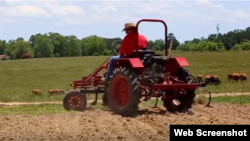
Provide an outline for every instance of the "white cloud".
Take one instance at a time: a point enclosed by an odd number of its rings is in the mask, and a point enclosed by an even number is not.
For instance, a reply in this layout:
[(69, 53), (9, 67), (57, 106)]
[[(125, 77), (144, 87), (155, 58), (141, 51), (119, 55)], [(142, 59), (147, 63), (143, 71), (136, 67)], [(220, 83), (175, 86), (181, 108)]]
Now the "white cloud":
[(0, 5), (0, 16), (6, 19), (13, 17), (52, 17), (57, 20), (56, 23), (64, 22), (68, 24), (83, 24), (118, 23), (123, 23), (128, 21), (135, 22), (139, 19), (144, 18), (159, 18), (164, 20), (180, 22), (184, 22), (185, 20), (194, 21), (200, 23), (207, 24), (217, 22), (237, 23), (239, 21), (246, 22), (250, 23), (250, 11), (244, 11), (241, 9), (236, 10), (232, 10), (228, 9), (221, 4), (216, 4), (212, 2), (207, 0), (187, 1), (152, 1), (128, 1), (126, 2), (121, 0), (117, 1), (88, 2), (80, 2), (80, 0), (76, 1), (52, 0), (33, 0), (32, 2), (28, 1), (14, 0), (5, 0), (5, 5)]
[(7, 4), (17, 4), (22, 2), (24, 0), (2, 0)]
[(0, 25), (7, 24), (16, 23), (18, 21), (12, 18), (0, 18)]
[(63, 3), (64, 4), (58, 4), (61, 3), (56, 1), (57, 0), (51, 0), (47, 1), (45, 0), (43, 1), (39, 1), (39, 2), (42, 6), (45, 9), (50, 13), (55, 16), (59, 16), (60, 17), (64, 16), (79, 15), (83, 15), (84, 13), (83, 9), (80, 7), (67, 2), (60, 2)]
[[(16, 20), (20, 20), (24, 17), (30, 17), (28, 18), (37, 17), (46, 18), (50, 17), (57, 18), (61, 19), (73, 16), (80, 16), (84, 15), (84, 11), (83, 10), (80, 6), (74, 5), (68, 2), (59, 2), (55, 0), (31, 0), (27, 1), (23, 0), (5, 0), (4, 3), (1, 0), (0, 7), (0, 17), (5, 18), (16, 18)], [(3, 22), (6, 20), (0, 20)]]
[(0, 12), (2, 17), (10, 18), (11, 17), (25, 17), (29, 16), (36, 17), (48, 17), (51, 15), (46, 12), (46, 11), (39, 7), (30, 5), (21, 5), (21, 6), (5, 7), (0, 7)]
[[(232, 10), (228, 9), (221, 4), (216, 4), (210, 1), (206, 0), (199, 0), (195, 1), (167, 1), (169, 2), (163, 1), (148, 1), (144, 2), (140, 1), (134, 1), (126, 2), (122, 1), (116, 2), (101, 2), (97, 5), (93, 5), (89, 4), (87, 11), (88, 11), (88, 18), (79, 18), (77, 23), (77, 18), (71, 18), (75, 22), (68, 22), (71, 24), (75, 23), (80, 24), (84, 24), (105, 23), (110, 22), (108, 23), (113, 23), (131, 21), (135, 22), (139, 19), (144, 18), (160, 18), (164, 20), (174, 21), (179, 22), (184, 22), (185, 20), (194, 21), (198, 23), (204, 24), (208, 24), (218, 22), (237, 23), (239, 21), (246, 22), (250, 23), (250, 12), (240, 9), (236, 10)], [(111, 7), (113, 7), (114, 11), (111, 10)], [(71, 20), (67, 19), (67, 21)]]

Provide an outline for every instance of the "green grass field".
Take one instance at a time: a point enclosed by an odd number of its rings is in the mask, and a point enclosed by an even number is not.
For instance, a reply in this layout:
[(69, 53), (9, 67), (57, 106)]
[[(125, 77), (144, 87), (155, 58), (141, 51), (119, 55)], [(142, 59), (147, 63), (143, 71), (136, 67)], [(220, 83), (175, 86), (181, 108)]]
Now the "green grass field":
[[(98, 57), (93, 56), (89, 57), (78, 57), (56, 58), (48, 58), (38, 59), (22, 60), (0, 61), (0, 102), (20, 101), (43, 101), (62, 100), (63, 96), (50, 97), (46, 92), (50, 89), (60, 89), (69, 90), (72, 88), (68, 85), (74, 80), (80, 80), (82, 76), (85, 76), (89, 74), (101, 64), (105, 60), (109, 57), (107, 56), (100, 56)], [(234, 72), (245, 73), (250, 76), (250, 70), (248, 66), (250, 65), (250, 58), (249, 53), (237, 53), (233, 52), (217, 53), (180, 53), (174, 52), (172, 57), (183, 56), (187, 58), (191, 65), (189, 68), (193, 75), (201, 74), (204, 75), (218, 75), (222, 81), (222, 84), (218, 86), (210, 86), (206, 87), (213, 93), (232, 92), (245, 92), (250, 91), (250, 82), (238, 82), (240, 83), (227, 82), (227, 73)], [(33, 95), (31, 92), (32, 89), (40, 89), (43, 95), (41, 97)]]

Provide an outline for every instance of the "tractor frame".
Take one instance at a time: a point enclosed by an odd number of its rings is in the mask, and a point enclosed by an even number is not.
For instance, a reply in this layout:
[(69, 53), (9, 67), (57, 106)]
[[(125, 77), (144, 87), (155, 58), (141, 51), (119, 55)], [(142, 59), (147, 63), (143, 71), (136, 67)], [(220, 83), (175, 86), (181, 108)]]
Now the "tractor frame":
[[(95, 95), (95, 100), (90, 104), (94, 106), (97, 102), (99, 93), (103, 93), (103, 105), (107, 105), (116, 114), (124, 116), (131, 116), (135, 115), (141, 98), (145, 101), (149, 100), (153, 97), (157, 98), (155, 108), (160, 97), (168, 111), (173, 112), (185, 112), (191, 108), (196, 95), (195, 92), (198, 88), (206, 86), (206, 83), (197, 83), (195, 79), (186, 67), (191, 66), (185, 57), (179, 57), (171, 58), (172, 40), (168, 49), (167, 25), (164, 21), (156, 19), (143, 19), (137, 22), (136, 29), (138, 34), (138, 27), (141, 22), (159, 22), (163, 24), (165, 28), (165, 55), (154, 54), (156, 53), (152, 50), (138, 50), (138, 44), (136, 44), (136, 49), (131, 57), (127, 58), (118, 59), (114, 61), (114, 70), (110, 80), (108, 86), (104, 85), (101, 79), (107, 75), (107, 70), (109, 63), (109, 58), (88, 76), (82, 77), (81, 80), (74, 81), (69, 85), (73, 87), (65, 96), (63, 100), (63, 105), (66, 110), (71, 110), (84, 111), (87, 105), (87, 101), (86, 94), (90, 93)], [(211, 96), (210, 92), (206, 90), (210, 95), (208, 104), (205, 106), (210, 106)], [(103, 69), (106, 70), (103, 74), (99, 74)], [(114, 48), (115, 41), (112, 45)]]

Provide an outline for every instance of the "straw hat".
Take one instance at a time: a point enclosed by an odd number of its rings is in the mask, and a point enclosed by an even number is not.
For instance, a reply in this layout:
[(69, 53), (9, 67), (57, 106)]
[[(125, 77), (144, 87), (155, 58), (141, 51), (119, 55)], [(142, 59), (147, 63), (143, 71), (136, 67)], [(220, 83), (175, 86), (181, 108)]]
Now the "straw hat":
[(124, 29), (121, 31), (125, 31), (127, 29), (132, 28), (136, 28), (136, 25), (133, 23), (126, 23)]

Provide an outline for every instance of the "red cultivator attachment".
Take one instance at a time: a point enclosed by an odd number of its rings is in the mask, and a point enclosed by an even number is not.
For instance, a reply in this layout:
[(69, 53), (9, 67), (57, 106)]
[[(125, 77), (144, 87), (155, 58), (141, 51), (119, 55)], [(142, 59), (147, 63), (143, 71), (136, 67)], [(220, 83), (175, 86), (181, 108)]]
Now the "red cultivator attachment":
[[(195, 79), (185, 67), (189, 65), (188, 61), (183, 57), (170, 58), (170, 53), (172, 45), (172, 41), (169, 49), (166, 40), (165, 47), (165, 55), (160, 55), (151, 50), (140, 50), (136, 49), (132, 55), (128, 58), (118, 59), (114, 61), (114, 72), (110, 80), (107, 89), (103, 84), (102, 80), (100, 79), (106, 76), (106, 72), (100, 75), (99, 73), (103, 69), (107, 69), (108, 64), (107, 60), (88, 77), (84, 77), (79, 81), (73, 81), (74, 90), (68, 92), (63, 101), (65, 109), (83, 111), (86, 106), (86, 93), (96, 93), (96, 99), (91, 103), (96, 105), (98, 93), (103, 93), (103, 105), (108, 105), (114, 113), (124, 116), (133, 116), (136, 112), (141, 98), (144, 97), (144, 100), (150, 100), (151, 97), (156, 97), (158, 103), (158, 98), (161, 98), (167, 110), (171, 112), (185, 112), (191, 108), (196, 95), (195, 92), (199, 87), (204, 87), (207, 85), (196, 83)], [(160, 22), (164, 24), (165, 28), (165, 39), (167, 40), (167, 27), (164, 21), (158, 20), (142, 19), (137, 24), (137, 29), (140, 22), (144, 21), (153, 22)], [(210, 94), (209, 102), (207, 106), (209, 106), (211, 100), (211, 96)], [(80, 88), (80, 90), (76, 90), (76, 88)]]

